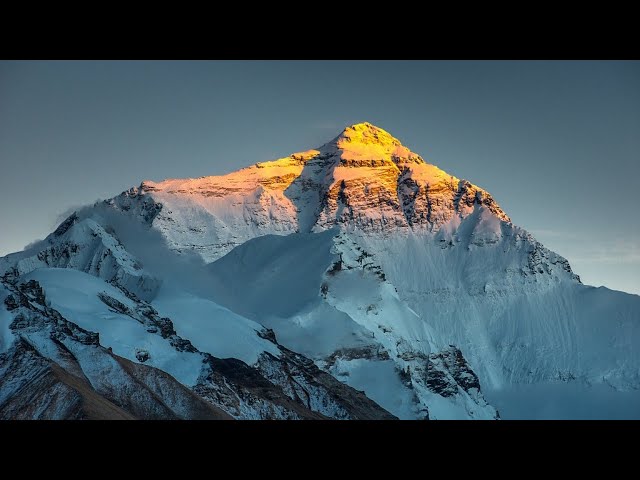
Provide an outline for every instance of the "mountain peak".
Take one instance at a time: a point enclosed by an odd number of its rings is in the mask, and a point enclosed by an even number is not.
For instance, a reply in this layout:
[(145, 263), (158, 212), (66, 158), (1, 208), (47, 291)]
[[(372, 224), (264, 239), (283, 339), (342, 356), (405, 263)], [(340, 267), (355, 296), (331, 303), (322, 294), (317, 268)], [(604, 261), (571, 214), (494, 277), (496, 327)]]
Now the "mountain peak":
[(363, 122), (347, 126), (334, 140), (340, 149), (344, 144), (355, 143), (370, 145), (379, 145), (385, 147), (397, 147), (402, 145), (400, 141), (383, 129), (368, 122)]
[(339, 135), (318, 150), (333, 152), (338, 151), (341, 159), (346, 162), (355, 161), (361, 166), (363, 161), (368, 165), (371, 161), (376, 162), (380, 161), (398, 164), (407, 162), (422, 163), (422, 158), (402, 145), (399, 140), (383, 129), (368, 122), (363, 122), (347, 126)]

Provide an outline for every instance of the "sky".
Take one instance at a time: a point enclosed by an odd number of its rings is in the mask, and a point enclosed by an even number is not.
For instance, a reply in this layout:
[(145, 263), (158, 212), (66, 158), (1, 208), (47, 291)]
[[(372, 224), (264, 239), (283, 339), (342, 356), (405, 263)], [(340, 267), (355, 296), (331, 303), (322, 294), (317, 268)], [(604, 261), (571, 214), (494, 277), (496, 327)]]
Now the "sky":
[(0, 257), (48, 235), (72, 208), (115, 195), (145, 180), (215, 175), (318, 146), (332, 139), (346, 126), (366, 120), (386, 130), (428, 162), (488, 190), (516, 224), (530, 231), (542, 244), (566, 257), (585, 283), (640, 294), (640, 62), (575, 61), (50, 61), (0, 62)]

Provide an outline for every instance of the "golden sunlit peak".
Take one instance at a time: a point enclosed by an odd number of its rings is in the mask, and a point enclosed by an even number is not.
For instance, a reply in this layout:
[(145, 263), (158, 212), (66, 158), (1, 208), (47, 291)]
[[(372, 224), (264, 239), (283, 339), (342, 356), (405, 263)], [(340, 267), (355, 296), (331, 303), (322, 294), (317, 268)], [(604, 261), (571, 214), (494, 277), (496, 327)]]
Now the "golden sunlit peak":
[(386, 131), (368, 122), (362, 122), (346, 127), (336, 139), (338, 144), (343, 143), (350, 143), (354, 142), (366, 144), (375, 144), (383, 146), (400, 146), (401, 142)]
[(384, 133), (384, 130), (370, 123), (371, 122), (366, 122), (355, 123), (345, 128), (348, 129), (352, 129), (356, 130), (361, 129), (369, 129), (383, 131)]
[(361, 162), (365, 160), (399, 163), (423, 163), (422, 158), (402, 145), (400, 141), (383, 129), (368, 122), (363, 122), (348, 126), (336, 137), (330, 142), (322, 146), (319, 150), (331, 153), (337, 150), (342, 160)]

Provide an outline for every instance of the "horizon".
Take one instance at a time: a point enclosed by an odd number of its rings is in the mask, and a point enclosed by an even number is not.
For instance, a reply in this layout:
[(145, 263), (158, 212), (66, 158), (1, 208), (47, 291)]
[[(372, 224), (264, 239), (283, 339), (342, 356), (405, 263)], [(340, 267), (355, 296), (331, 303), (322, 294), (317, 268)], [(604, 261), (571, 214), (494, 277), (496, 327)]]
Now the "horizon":
[[(640, 295), (640, 227), (634, 207), (634, 189), (620, 183), (638, 177), (640, 144), (640, 62), (284, 62), (0, 62), (0, 152), (4, 171), (0, 183), (0, 223), (9, 226), (0, 237), (0, 257), (19, 250), (51, 233), (64, 215), (81, 206), (112, 197), (145, 181), (215, 176), (319, 146), (330, 141), (349, 124), (368, 122), (390, 133), (427, 162), (487, 190), (516, 224), (531, 233), (539, 242), (566, 258), (584, 283)], [(344, 74), (342, 85), (324, 71), (332, 65)], [(409, 89), (396, 79), (398, 72), (415, 75)]]

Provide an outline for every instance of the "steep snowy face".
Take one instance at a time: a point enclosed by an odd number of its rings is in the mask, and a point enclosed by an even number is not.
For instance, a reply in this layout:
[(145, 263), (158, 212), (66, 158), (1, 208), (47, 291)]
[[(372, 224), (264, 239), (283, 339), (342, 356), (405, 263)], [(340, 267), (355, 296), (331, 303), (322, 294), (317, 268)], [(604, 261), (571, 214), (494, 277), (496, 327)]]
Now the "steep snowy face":
[(8, 255), (0, 259), (0, 275), (10, 269), (14, 276), (26, 274), (38, 269), (51, 267), (76, 269), (98, 277), (110, 282), (116, 282), (142, 298), (152, 298), (159, 286), (159, 281), (143, 271), (139, 262), (126, 250), (109, 225), (102, 225), (94, 218), (81, 218), (75, 213), (68, 218), (51, 234), (44, 240), (23, 251)]
[[(0, 277), (0, 418), (149, 418), (177, 418), (302, 419), (306, 418), (371, 419), (390, 419), (394, 417), (363, 395), (321, 371), (308, 359), (278, 345), (271, 331), (201, 299), (179, 304), (165, 297), (166, 303), (175, 306), (175, 324), (169, 317), (162, 317), (152, 305), (139, 299), (121, 286), (70, 268), (39, 268), (27, 275), (17, 276), (14, 269)], [(226, 358), (218, 358), (210, 352), (221, 354)], [(194, 339), (193, 343), (184, 334)]]
[[(315, 366), (311, 360), (279, 345), (271, 331), (181, 287), (168, 273), (157, 270), (150, 272), (130, 250), (133, 236), (147, 248), (157, 235), (100, 204), (73, 214), (45, 239), (26, 250), (0, 258), (0, 418), (323, 418), (356, 419), (395, 418), (361, 393), (350, 388)], [(155, 262), (165, 264), (175, 254), (163, 248)], [(196, 266), (180, 265), (196, 276)], [(132, 401), (130, 391), (142, 389)]]
[(195, 250), (207, 261), (215, 260), (249, 239), (266, 234), (285, 234), (326, 230), (337, 225), (343, 228), (384, 235), (413, 232), (424, 234), (435, 234), (447, 225), (449, 234), (456, 230), (458, 222), (482, 206), (496, 219), (492, 223), (508, 222), (509, 218), (487, 192), (465, 180), (461, 180), (426, 162), (383, 129), (365, 122), (348, 127), (334, 139), (321, 147), (272, 161), (262, 162), (226, 175), (156, 182), (147, 181), (111, 200), (111, 204), (134, 215), (162, 232), (171, 248), (178, 251)]
[(274, 330), (279, 340), (288, 347), (312, 358), (321, 368), (357, 390), (363, 390), (367, 396), (401, 419), (481, 418), (486, 419), (497, 418), (497, 412), (483, 397), (479, 380), (460, 351), (437, 339), (428, 322), (400, 300), (394, 285), (388, 282), (383, 271), (376, 263), (376, 255), (364, 250), (346, 233), (335, 228), (321, 233), (295, 234), (286, 236), (266, 235), (249, 241), (207, 267), (213, 278), (209, 281), (217, 300), (233, 310), (257, 321)]

